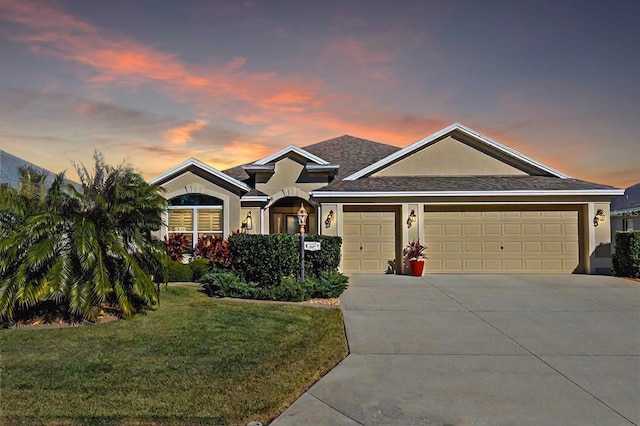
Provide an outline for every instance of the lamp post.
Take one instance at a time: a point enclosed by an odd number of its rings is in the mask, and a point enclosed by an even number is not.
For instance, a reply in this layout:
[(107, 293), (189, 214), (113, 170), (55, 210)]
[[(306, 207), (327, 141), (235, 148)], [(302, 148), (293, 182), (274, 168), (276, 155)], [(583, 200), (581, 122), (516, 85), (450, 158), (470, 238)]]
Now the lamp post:
[(300, 208), (297, 214), (298, 221), (300, 228), (300, 238), (301, 242), (300, 247), (301, 269), (300, 271), (301, 281), (305, 281), (305, 265), (304, 258), (305, 254), (304, 247), (304, 243), (305, 225), (308, 214), (302, 203)]

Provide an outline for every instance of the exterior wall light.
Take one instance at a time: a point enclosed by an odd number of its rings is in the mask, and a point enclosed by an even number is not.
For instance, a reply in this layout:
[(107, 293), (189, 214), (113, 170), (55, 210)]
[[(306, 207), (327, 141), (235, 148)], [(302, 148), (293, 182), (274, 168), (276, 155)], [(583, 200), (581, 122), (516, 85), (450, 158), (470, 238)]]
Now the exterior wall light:
[(407, 226), (407, 228), (411, 228), (414, 222), (415, 223), (417, 221), (417, 217), (414, 209), (412, 209), (408, 218), (406, 222)]
[(601, 209), (597, 209), (597, 211), (594, 217), (593, 222), (594, 227), (596, 227), (598, 226), (600, 222), (604, 222), (606, 217), (606, 216), (603, 210)]
[(246, 216), (245, 218), (242, 222), (241, 227), (245, 232), (248, 230), (253, 230), (252, 217), (251, 211), (249, 211)]
[(335, 219), (333, 210), (330, 210), (329, 214), (328, 214), (324, 223), (325, 224), (325, 228), (330, 228), (332, 223)]

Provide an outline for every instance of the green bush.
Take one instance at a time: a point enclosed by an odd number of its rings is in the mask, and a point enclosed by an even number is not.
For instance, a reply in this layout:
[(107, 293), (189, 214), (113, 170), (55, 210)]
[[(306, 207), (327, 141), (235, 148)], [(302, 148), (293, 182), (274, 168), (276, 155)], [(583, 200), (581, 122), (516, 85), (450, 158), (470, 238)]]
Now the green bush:
[(192, 281), (192, 271), (189, 264), (184, 264), (178, 261), (169, 261), (168, 265), (167, 282), (188, 282)]
[(330, 298), (337, 297), (346, 289), (348, 278), (338, 272), (324, 272), (318, 278), (309, 277), (302, 284), (293, 276), (282, 277), (280, 284), (262, 288), (255, 283), (247, 283), (233, 272), (210, 272), (203, 275), (200, 279), (201, 286), (210, 297), (226, 297), (261, 300), (289, 301), (298, 302), (314, 298)]
[(617, 232), (615, 237), (616, 243), (616, 250), (612, 257), (613, 267), (613, 275), (618, 276), (625, 277), (640, 278), (640, 231), (629, 231), (625, 232)]
[[(324, 271), (336, 271), (339, 265), (341, 257), (341, 252), (342, 238), (335, 236), (328, 236), (313, 234), (305, 235), (305, 241), (317, 241), (321, 242), (321, 250), (315, 251), (305, 251), (305, 275), (317, 277)], [(299, 251), (299, 243), (298, 248)]]
[(299, 244), (297, 236), (285, 234), (259, 235), (247, 234), (239, 234), (229, 238), (229, 247), (232, 259), (232, 269), (246, 282), (256, 282), (261, 287), (266, 288), (279, 285), (283, 277), (295, 274), (299, 265)]
[(348, 286), (348, 277), (336, 271), (322, 271), (316, 279), (312, 278), (308, 280), (314, 284), (308, 287), (307, 291), (310, 298), (337, 298), (345, 291)]
[(264, 297), (260, 297), (262, 290), (257, 286), (252, 284), (248, 284), (239, 277), (234, 272), (210, 272), (203, 275), (199, 281), (201, 286), (210, 297), (226, 297), (248, 299), (264, 299)]
[(197, 281), (206, 273), (211, 270), (211, 263), (209, 259), (203, 258), (197, 258), (190, 261), (189, 265), (191, 272), (191, 277), (190, 281)]

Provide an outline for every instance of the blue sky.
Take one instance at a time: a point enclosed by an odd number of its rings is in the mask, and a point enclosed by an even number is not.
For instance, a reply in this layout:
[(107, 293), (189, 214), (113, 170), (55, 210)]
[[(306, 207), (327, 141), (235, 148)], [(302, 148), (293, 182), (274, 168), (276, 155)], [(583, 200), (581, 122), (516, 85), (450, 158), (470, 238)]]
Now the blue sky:
[(640, 181), (640, 107), (639, 2), (634, 0), (598, 1), (277, 1), (65, 1), (0, 0), (0, 148), (56, 172), (71, 168), (71, 160), (89, 162), (94, 149), (101, 150), (112, 164), (127, 159), (149, 179), (192, 156), (220, 169), (255, 160), (290, 144), (301, 146), (347, 134), (403, 147), (457, 121), (577, 178), (624, 187)]

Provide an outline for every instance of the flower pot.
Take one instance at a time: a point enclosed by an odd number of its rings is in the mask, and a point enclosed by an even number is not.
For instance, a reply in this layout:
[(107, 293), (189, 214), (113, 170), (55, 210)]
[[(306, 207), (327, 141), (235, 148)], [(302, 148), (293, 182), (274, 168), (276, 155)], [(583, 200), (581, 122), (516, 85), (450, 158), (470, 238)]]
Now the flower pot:
[(421, 277), (423, 273), (425, 262), (424, 260), (410, 260), (409, 263), (410, 271), (410, 275), (413, 276), (417, 277)]

